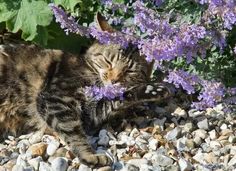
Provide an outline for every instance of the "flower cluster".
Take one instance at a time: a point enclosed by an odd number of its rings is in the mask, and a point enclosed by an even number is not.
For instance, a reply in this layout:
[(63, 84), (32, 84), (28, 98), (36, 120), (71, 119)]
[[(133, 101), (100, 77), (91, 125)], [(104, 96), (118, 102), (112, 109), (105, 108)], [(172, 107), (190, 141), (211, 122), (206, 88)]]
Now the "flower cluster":
[(164, 81), (174, 84), (176, 88), (179, 88), (180, 86), (181, 85), (183, 89), (187, 91), (188, 94), (192, 94), (195, 93), (195, 89), (194, 86), (200, 82), (200, 79), (195, 75), (193, 75), (189, 73), (182, 70), (177, 70), (179, 71), (175, 71), (169, 72), (169, 73), (167, 77)]
[(61, 28), (64, 29), (67, 35), (69, 32), (73, 33), (77, 33), (83, 36), (89, 36), (89, 34), (86, 27), (85, 27), (78, 25), (78, 24), (72, 16), (68, 16), (63, 9), (60, 8), (53, 4), (49, 4), (53, 12), (56, 19), (56, 22), (60, 23)]
[(216, 16), (223, 20), (223, 27), (228, 29), (231, 30), (233, 25), (235, 25), (236, 23), (236, 10), (235, 5), (236, 7), (236, 1), (234, 0), (195, 0), (201, 4), (208, 4), (208, 9), (205, 13), (209, 23), (211, 23), (214, 21), (215, 17)]
[[(84, 36), (96, 38), (100, 42), (106, 44), (119, 44), (124, 47), (128, 47), (129, 43), (137, 46), (141, 54), (145, 55), (147, 60), (150, 61), (154, 60), (158, 63), (162, 63), (162, 61), (171, 61), (178, 57), (182, 57), (186, 59), (187, 63), (191, 63), (195, 57), (200, 56), (205, 57), (207, 50), (214, 45), (222, 51), (227, 46), (226, 37), (226, 30), (229, 31), (236, 23), (236, 0), (194, 0), (208, 8), (203, 13), (204, 17), (201, 18), (201, 22), (194, 24), (188, 22), (179, 24), (177, 23), (171, 23), (168, 17), (163, 17), (153, 9), (146, 7), (146, 3), (150, 2), (143, 0), (134, 1), (130, 0), (128, 4), (122, 3), (117, 3), (110, 0), (101, 0), (101, 3), (112, 11), (111, 18), (115, 19), (117, 17), (115, 14), (117, 10), (121, 8), (127, 12), (131, 10), (133, 14), (133, 18), (129, 18), (129, 24), (125, 25), (118, 16), (117, 21), (111, 21), (115, 24), (123, 24), (121, 31), (112, 32), (102, 31), (93, 26), (85, 27), (78, 25), (72, 16), (68, 17), (66, 13), (61, 9), (52, 4), (50, 5), (57, 20), (68, 35), (68, 32), (78, 33)], [(230, 97), (230, 103), (236, 94), (234, 88), (228, 89), (224, 87), (222, 83), (204, 80), (197, 76), (184, 71), (184, 70), (175, 71), (170, 71), (165, 81), (172, 83), (177, 87), (182, 87), (188, 94), (192, 94), (196, 92), (196, 87), (202, 87), (197, 102), (194, 102), (192, 106), (201, 110), (215, 105), (220, 102), (224, 102), (224, 97), (227, 93)], [(95, 86), (86, 88), (86, 94), (89, 96), (99, 100), (103, 98), (112, 99), (119, 97), (122, 99), (125, 88), (115, 85), (109, 85), (104, 87), (99, 87)], [(153, 0), (152, 3), (155, 3), (159, 7), (165, 0)], [(236, 46), (233, 51), (236, 55)], [(216, 24), (216, 21), (223, 24)], [(109, 11), (104, 13), (109, 15)], [(220, 29), (214, 25), (220, 26)]]
[(121, 101), (122, 99), (123, 101), (123, 95), (125, 91), (125, 88), (119, 85), (115, 85), (109, 84), (111, 85), (107, 85), (103, 87), (94, 86), (90, 87), (86, 87), (85, 90), (85, 94), (89, 97), (94, 98), (96, 100), (101, 100), (103, 98), (107, 98), (109, 100), (116, 99), (114, 98), (119, 97)]
[(222, 102), (223, 98), (225, 94), (225, 90), (226, 90), (222, 83), (211, 81), (206, 81), (204, 80), (200, 82), (203, 87), (201, 91), (199, 96), (198, 97), (199, 102), (193, 102), (192, 106), (200, 110), (202, 110), (209, 107), (214, 107), (217, 103)]

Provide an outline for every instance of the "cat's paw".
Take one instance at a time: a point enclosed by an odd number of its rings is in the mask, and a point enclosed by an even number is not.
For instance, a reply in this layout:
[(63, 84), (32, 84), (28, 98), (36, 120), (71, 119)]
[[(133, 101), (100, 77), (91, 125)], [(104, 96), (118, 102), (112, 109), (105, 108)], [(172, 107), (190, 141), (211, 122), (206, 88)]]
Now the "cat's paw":
[(80, 157), (80, 161), (84, 164), (92, 168), (105, 166), (109, 166), (112, 165), (113, 162), (110, 157), (105, 154), (91, 154), (87, 155), (84, 155)]

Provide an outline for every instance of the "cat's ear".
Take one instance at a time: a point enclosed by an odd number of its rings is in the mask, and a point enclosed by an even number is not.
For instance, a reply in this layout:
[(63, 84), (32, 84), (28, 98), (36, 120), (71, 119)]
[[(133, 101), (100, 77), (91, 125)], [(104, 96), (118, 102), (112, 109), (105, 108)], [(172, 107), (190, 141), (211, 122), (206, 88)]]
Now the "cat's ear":
[(105, 18), (98, 12), (97, 11), (96, 18), (96, 23), (98, 28), (102, 31), (106, 31), (112, 33), (116, 31), (111, 25), (109, 25)]

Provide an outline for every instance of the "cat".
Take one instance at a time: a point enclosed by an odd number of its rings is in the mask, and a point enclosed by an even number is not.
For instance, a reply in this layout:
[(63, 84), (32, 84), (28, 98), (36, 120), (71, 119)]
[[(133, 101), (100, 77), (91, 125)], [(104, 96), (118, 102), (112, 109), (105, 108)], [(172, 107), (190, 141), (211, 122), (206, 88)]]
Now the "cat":
[[(72, 153), (80, 158), (81, 162), (91, 167), (97, 167), (111, 165), (112, 160), (104, 154), (95, 154), (93, 150), (87, 141), (86, 136), (89, 130), (99, 128), (106, 121), (124, 113), (124, 111), (147, 101), (157, 101), (169, 96), (169, 92), (167, 88), (156, 84), (149, 83), (152, 66), (154, 64), (147, 62), (142, 55), (141, 57), (135, 48), (124, 49), (118, 45), (114, 44), (106, 45), (94, 42), (84, 54), (77, 55), (54, 49), (44, 49), (32, 44), (4, 44), (0, 46), (0, 135), (11, 133), (17, 136), (35, 130), (44, 130), (48, 127), (57, 133), (68, 145)], [(104, 99), (97, 101), (88, 98), (84, 92), (85, 87), (94, 85), (101, 86), (118, 83), (128, 88), (124, 95), (124, 100), (120, 101), (119, 99), (109, 100)], [(111, 31), (110, 27), (102, 17), (98, 17), (98, 26), (104, 31)], [(152, 84), (158, 92), (153, 91), (145, 93), (147, 86)]]

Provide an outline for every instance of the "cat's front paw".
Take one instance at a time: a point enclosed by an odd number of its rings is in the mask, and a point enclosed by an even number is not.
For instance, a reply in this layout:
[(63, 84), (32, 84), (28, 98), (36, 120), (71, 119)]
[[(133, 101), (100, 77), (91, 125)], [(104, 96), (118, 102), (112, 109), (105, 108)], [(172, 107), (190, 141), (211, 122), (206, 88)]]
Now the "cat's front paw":
[(105, 166), (111, 166), (113, 162), (110, 157), (109, 157), (105, 154), (88, 154), (90, 155), (86, 155), (80, 156), (80, 161), (84, 164), (92, 168), (100, 167)]

